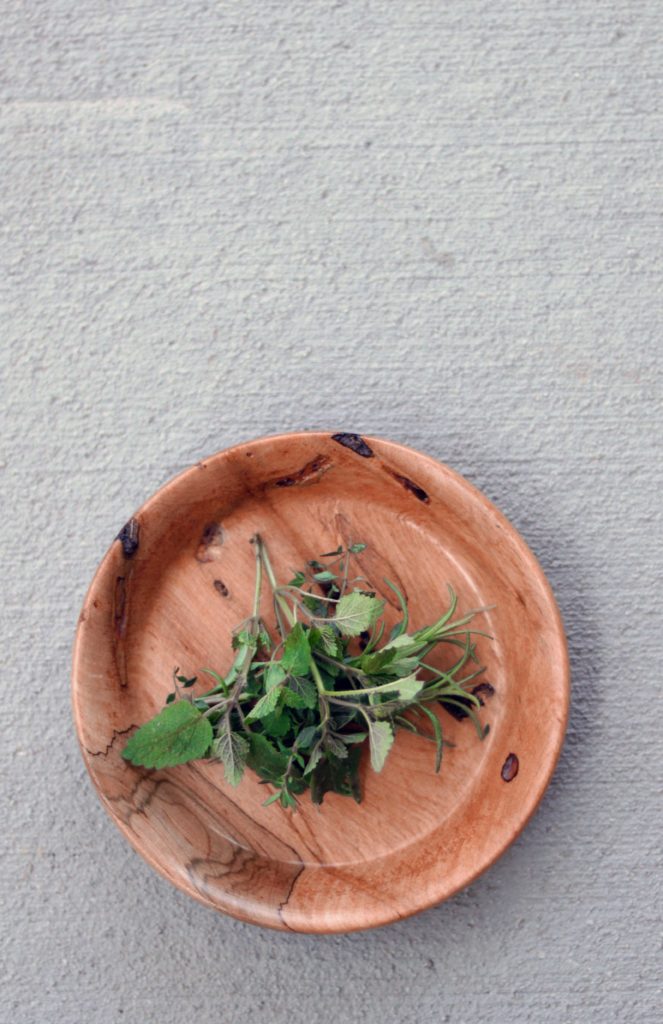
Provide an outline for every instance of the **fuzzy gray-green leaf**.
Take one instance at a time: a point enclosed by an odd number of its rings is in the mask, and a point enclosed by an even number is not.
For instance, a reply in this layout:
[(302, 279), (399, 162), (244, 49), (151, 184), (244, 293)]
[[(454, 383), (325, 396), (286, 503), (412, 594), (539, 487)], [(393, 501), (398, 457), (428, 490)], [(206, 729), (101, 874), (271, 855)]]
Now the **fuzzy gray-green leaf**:
[(247, 756), (249, 752), (249, 744), (245, 737), (237, 733), (224, 728), (220, 736), (213, 743), (213, 753), (223, 762), (225, 779), (233, 786), (237, 786), (243, 775)]
[(376, 772), (380, 772), (383, 767), (394, 740), (394, 731), (392, 726), (386, 721), (382, 721), (376, 722), (368, 720), (371, 763), (372, 768)]
[(370, 628), (381, 614), (384, 608), (384, 601), (357, 591), (345, 595), (337, 602), (333, 622), (344, 636), (353, 637)]

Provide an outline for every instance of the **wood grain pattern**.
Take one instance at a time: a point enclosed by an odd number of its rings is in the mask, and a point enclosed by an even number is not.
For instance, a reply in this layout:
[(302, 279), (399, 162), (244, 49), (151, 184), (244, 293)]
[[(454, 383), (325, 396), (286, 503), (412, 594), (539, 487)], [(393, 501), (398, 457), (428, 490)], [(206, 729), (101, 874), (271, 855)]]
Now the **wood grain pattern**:
[[(73, 698), (76, 726), (87, 767), (106, 809), (132, 844), (165, 877), (202, 902), (246, 921), (294, 931), (345, 931), (388, 923), (445, 899), (490, 865), (520, 831), (539, 802), (560, 752), (568, 710), (568, 666), (564, 634), (554, 599), (534, 556), (500, 513), (462, 478), (428, 457), (390, 442), (348, 434), (305, 433), (267, 438), (224, 451), (186, 471), (157, 492), (119, 533), (96, 573), (81, 613), (74, 652)], [(312, 555), (356, 539), (369, 543), (358, 562), (374, 588), (387, 598), (387, 616), (396, 614), (384, 576), (396, 580), (408, 596), (414, 627), (432, 620), (446, 603), (446, 583), (451, 581), (461, 598), (460, 611), (490, 603), (486, 626), (496, 639), (480, 648), (494, 692), (482, 693), (491, 734), (480, 744), (468, 723), (442, 714), (445, 733), (455, 747), (446, 751), (441, 776), (434, 775), (430, 746), (410, 734), (400, 735), (381, 775), (362, 764), (363, 804), (330, 794), (320, 809), (305, 795), (296, 815), (275, 805), (261, 806), (267, 791), (250, 772), (235, 791), (225, 784), (220, 765), (202, 762), (153, 773), (132, 766), (120, 757), (127, 735), (161, 707), (176, 663), (189, 675), (205, 664), (224, 670), (229, 663), (229, 631), (246, 613), (251, 600), (254, 555), (248, 541), (257, 530), (265, 537), (278, 573), (285, 574)]]

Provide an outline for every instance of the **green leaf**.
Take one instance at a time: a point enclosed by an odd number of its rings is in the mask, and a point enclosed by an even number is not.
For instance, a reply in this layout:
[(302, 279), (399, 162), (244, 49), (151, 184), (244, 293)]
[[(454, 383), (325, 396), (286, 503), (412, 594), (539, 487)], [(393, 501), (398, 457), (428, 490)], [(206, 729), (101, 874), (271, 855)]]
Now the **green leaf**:
[(299, 749), (306, 749), (312, 746), (318, 736), (319, 730), (317, 726), (312, 725), (305, 727), (299, 732), (295, 741), (295, 746)]
[(403, 634), (391, 640), (384, 646), (383, 651), (390, 651), (395, 650), (400, 651), (401, 648), (406, 647), (414, 642), (412, 637), (407, 634)]
[(249, 752), (249, 743), (245, 737), (224, 727), (223, 731), (213, 744), (214, 754), (223, 762), (225, 779), (233, 786), (237, 786), (243, 775), (247, 756)]
[(232, 648), (238, 651), (241, 647), (255, 649), (258, 643), (258, 639), (256, 635), (250, 633), (246, 630), (241, 630), (232, 637)]
[(284, 700), (287, 705), (296, 708), (303, 708), (316, 709), (318, 702), (318, 693), (314, 682), (309, 677), (291, 677), (288, 682), (287, 687), (284, 688)]
[(348, 691), (340, 690), (335, 691), (337, 695), (349, 698), (354, 698), (367, 695), (370, 699), (384, 695), (393, 695), (404, 701), (411, 701), (425, 685), (423, 681), (417, 678), (416, 673), (412, 673), (411, 675), (403, 678), (395, 678), (381, 684)]
[(310, 668), (311, 651), (308, 636), (306, 631), (301, 623), (297, 623), (290, 632), (286, 639), (281, 664), (284, 670), (294, 675), (306, 675)]
[(264, 681), (265, 690), (269, 691), (275, 686), (283, 682), (286, 676), (286, 672), (281, 662), (271, 662), (269, 664), (265, 672)]
[(246, 722), (250, 723), (265, 717), (275, 711), (278, 703), (281, 692), (280, 687), (275, 686), (270, 690), (259, 700), (246, 717)]
[(339, 758), (344, 759), (348, 757), (348, 751), (344, 741), (328, 733), (327, 734), (324, 740), (324, 745), (327, 752)]
[(394, 740), (394, 731), (392, 726), (388, 722), (384, 721), (375, 722), (369, 718), (368, 719), (371, 765), (375, 772), (380, 772), (383, 767)]
[(310, 756), (304, 771), (305, 776), (311, 773), (315, 768), (321, 759), (322, 757), (322, 750), (320, 746), (316, 746), (313, 750)]
[(313, 594), (307, 594), (301, 597), (302, 604), (315, 616), (319, 618), (327, 617), (327, 604), (319, 599)]
[(306, 577), (304, 573), (299, 570), (289, 582), (287, 586), (301, 588), (306, 581)]
[(294, 808), (297, 806), (297, 802), (295, 798), (289, 793), (287, 789), (283, 788), (280, 792), (280, 802), (282, 807), (287, 808)]
[(368, 546), (364, 543), (355, 543), (349, 546), (348, 551), (353, 554), (356, 554), (362, 552)]
[(207, 754), (213, 739), (213, 731), (209, 720), (203, 717), (200, 710), (187, 701), (180, 701), (168, 705), (158, 714), (140, 728), (130, 738), (123, 751), (123, 757), (135, 764), (150, 768), (159, 769), (180, 764), (203, 757)]
[(368, 630), (382, 613), (384, 606), (384, 601), (357, 591), (353, 592), (344, 596), (337, 602), (333, 622), (344, 636), (356, 636), (364, 630)]
[(343, 740), (345, 744), (353, 744), (362, 743), (368, 736), (368, 732), (356, 732), (354, 733), (347, 733), (343, 735)]
[(418, 679), (415, 672), (408, 676), (394, 680), (394, 688), (398, 693), (401, 699), (405, 701), (412, 701), (422, 689), (424, 684), (422, 680)]
[(257, 733), (251, 733), (249, 737), (249, 752), (247, 758), (248, 765), (262, 777), (266, 778), (270, 781), (279, 778), (287, 770), (288, 760), (288, 755), (278, 751), (274, 746), (264, 735)]
[(340, 546), (335, 550), (330, 552), (323, 553), (318, 557), (324, 558), (337, 556), (343, 554), (343, 549), (342, 545), (338, 545)]
[(322, 582), (332, 581), (336, 579), (336, 574), (332, 572), (327, 570), (322, 571), (314, 574), (313, 578), (317, 581)]
[(334, 656), (340, 654), (340, 640), (332, 626), (328, 625), (322, 625), (317, 628), (322, 646), (327, 654)]
[(266, 630), (261, 629), (258, 635), (258, 646), (262, 647), (264, 650), (269, 651), (272, 646), (272, 642), (270, 637)]
[(389, 671), (391, 671), (391, 666), (399, 657), (400, 652), (396, 649), (388, 646), (372, 653), (362, 655), (359, 660), (358, 665), (361, 670), (368, 674), (377, 674), (389, 667)]
[(361, 797), (358, 769), (361, 753), (361, 747), (356, 747), (349, 752), (346, 759), (340, 760), (334, 759), (330, 760), (324, 759), (318, 763), (311, 775), (311, 793), (312, 801), (317, 804), (322, 803), (325, 794), (330, 791), (346, 796), (352, 796), (359, 804)]
[(260, 719), (265, 734), (272, 737), (277, 738), (283, 737), (290, 731), (292, 724), (289, 715), (278, 710)]
[(190, 688), (195, 684), (197, 680), (196, 676), (189, 678), (179, 674), (176, 678), (183, 686), (183, 688)]

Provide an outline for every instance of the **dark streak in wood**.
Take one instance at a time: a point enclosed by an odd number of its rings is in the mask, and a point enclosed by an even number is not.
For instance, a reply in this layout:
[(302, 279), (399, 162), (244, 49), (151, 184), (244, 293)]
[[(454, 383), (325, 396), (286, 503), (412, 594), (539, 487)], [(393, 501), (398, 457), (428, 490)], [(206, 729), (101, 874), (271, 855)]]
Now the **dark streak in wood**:
[(213, 582), (213, 585), (216, 591), (224, 598), (228, 598), (230, 595), (228, 588), (223, 581), (219, 579), (215, 579)]
[(131, 570), (128, 575), (116, 577), (113, 600), (112, 616), (113, 620), (115, 641), (114, 646), (114, 653), (120, 687), (126, 687), (128, 682), (126, 672), (126, 653), (124, 647), (128, 615), (128, 586)]
[(107, 757), (118, 738), (125, 735), (138, 727), (132, 724), (124, 729), (120, 730), (114, 730), (110, 741), (103, 750), (93, 751), (86, 747), (83, 748), (90, 757)]
[(361, 456), (365, 458), (369, 458), (374, 457), (374, 452), (366, 442), (360, 435), (353, 433), (338, 433), (331, 436), (333, 440)]
[(121, 542), (123, 553), (126, 558), (132, 558), (135, 554), (139, 547), (139, 541), (140, 525), (135, 518), (131, 518), (121, 529), (116, 538)]
[(293, 930), (284, 918), (284, 912), (293, 894), (294, 888), (302, 873), (305, 869), (305, 865), (302, 863), (301, 867), (294, 875), (292, 879), (287, 893), (284, 900), (281, 901), (277, 906), (277, 913), (280, 920), (284, 927), (291, 931)]
[(318, 455), (299, 470), (292, 474), (280, 478), (275, 481), (275, 487), (289, 487), (319, 480), (322, 475), (332, 467), (331, 459), (323, 455)]
[(113, 619), (116, 636), (120, 637), (124, 635), (126, 628), (127, 595), (126, 590), (126, 578), (123, 576), (118, 576), (115, 583), (113, 613)]
[(501, 769), (501, 778), (506, 782), (510, 782), (517, 776), (519, 769), (519, 760), (516, 754), (510, 753), (507, 757)]
[(427, 504), (430, 504), (430, 498), (427, 492), (408, 477), (400, 474), (387, 465), (383, 465), (384, 470), (390, 475), (407, 490), (415, 496), (420, 501)]

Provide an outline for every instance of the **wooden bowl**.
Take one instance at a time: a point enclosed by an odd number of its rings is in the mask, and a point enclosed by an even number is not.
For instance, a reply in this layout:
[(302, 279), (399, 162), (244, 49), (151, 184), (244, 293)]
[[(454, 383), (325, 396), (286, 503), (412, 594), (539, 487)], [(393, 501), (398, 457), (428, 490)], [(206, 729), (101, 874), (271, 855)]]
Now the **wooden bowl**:
[[(119, 532), (94, 577), (80, 615), (73, 657), (73, 702), (75, 722), (86, 765), (106, 810), (137, 851), (167, 879), (206, 905), (259, 925), (302, 932), (339, 932), (384, 925), (442, 901), (483, 873), (518, 835), (539, 803), (557, 761), (566, 725), (569, 695), (567, 650), (560, 616), (549, 586), (533, 554), (502, 514), (461, 476), (431, 458), (393, 442), (351, 434), (301, 433), (264, 438), (223, 451), (185, 471), (160, 489)], [(455, 747), (446, 750), (440, 775), (434, 774), (432, 745), (401, 731), (381, 775), (362, 764), (363, 803), (332, 794), (317, 808), (305, 793), (297, 813), (262, 804), (269, 790), (249, 771), (236, 790), (225, 784), (221, 765), (204, 761), (155, 772), (134, 767), (120, 757), (129, 734), (163, 706), (175, 664), (190, 676), (205, 664), (223, 671), (229, 666), (229, 631), (250, 611), (254, 553), (248, 538), (260, 531), (281, 578), (318, 553), (355, 541), (369, 544), (357, 560), (372, 586), (387, 599), (387, 616), (396, 619), (395, 598), (382, 579), (395, 580), (407, 595), (414, 629), (435, 619), (447, 605), (447, 581), (460, 595), (459, 612), (481, 605), (495, 605), (484, 620), (495, 641), (481, 640), (478, 648), (495, 691), (481, 712), (491, 731), (482, 743), (468, 720), (458, 721), (440, 710), (444, 733)], [(267, 594), (263, 614), (271, 617)]]

